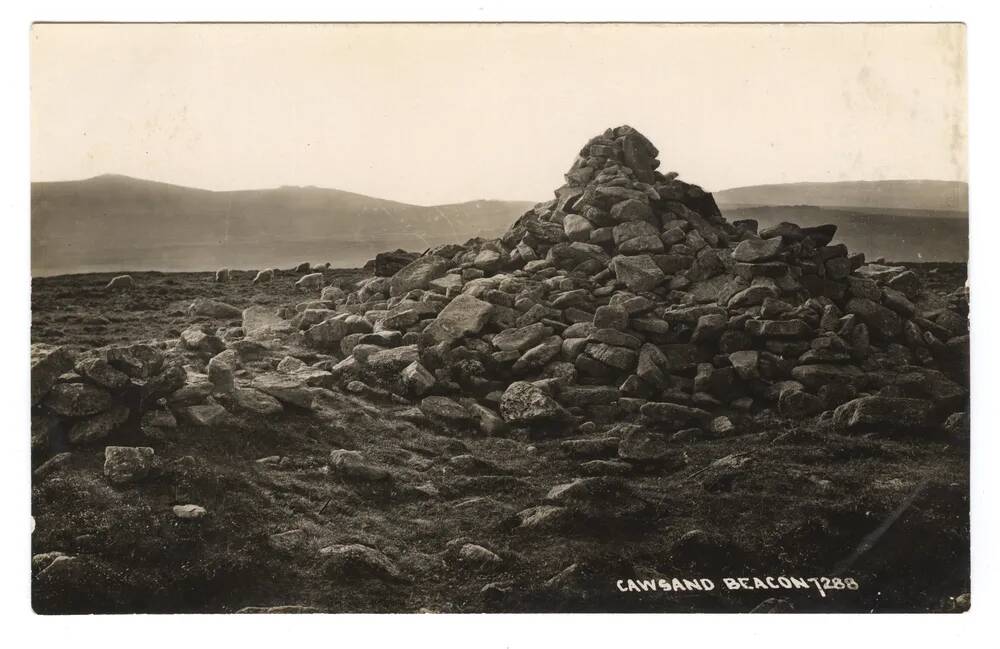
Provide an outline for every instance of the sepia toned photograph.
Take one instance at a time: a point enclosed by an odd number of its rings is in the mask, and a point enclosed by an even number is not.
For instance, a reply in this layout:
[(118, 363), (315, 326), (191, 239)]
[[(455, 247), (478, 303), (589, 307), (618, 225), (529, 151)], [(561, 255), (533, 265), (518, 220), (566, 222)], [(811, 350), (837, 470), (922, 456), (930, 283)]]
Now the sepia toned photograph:
[(962, 613), (970, 610), (970, 284), (966, 26), (953, 23), (39, 23), (30, 34), (30, 413), (31, 607), (39, 615), (210, 613)]

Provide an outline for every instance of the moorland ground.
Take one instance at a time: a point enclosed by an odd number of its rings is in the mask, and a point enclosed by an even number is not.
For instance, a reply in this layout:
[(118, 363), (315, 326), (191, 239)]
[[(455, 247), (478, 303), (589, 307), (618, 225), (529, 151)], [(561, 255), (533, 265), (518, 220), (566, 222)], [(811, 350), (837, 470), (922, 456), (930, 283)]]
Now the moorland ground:
[[(41, 613), (128, 612), (231, 612), (252, 606), (300, 605), (327, 612), (750, 611), (772, 596), (783, 598), (797, 611), (953, 611), (952, 598), (969, 591), (969, 458), (967, 445), (936, 436), (899, 436), (888, 430), (860, 437), (835, 434), (816, 419), (798, 423), (772, 416), (758, 417), (737, 436), (679, 443), (687, 463), (628, 476), (645, 512), (636, 524), (614, 516), (615, 502), (608, 503), (607, 516), (577, 527), (522, 529), (515, 513), (540, 504), (550, 488), (576, 478), (579, 463), (559, 446), (576, 432), (488, 437), (409, 417), (412, 406), (334, 391), (316, 411), (289, 411), (278, 418), (244, 418), (239, 426), (207, 430), (181, 424), (171, 436), (154, 441), (125, 430), (107, 444), (154, 446), (159, 472), (142, 485), (116, 488), (103, 477), (104, 444), (75, 448), (65, 466), (32, 484), (33, 553), (59, 551), (78, 557), (72, 568), (34, 580), (33, 605)], [(297, 275), (282, 272), (270, 285), (251, 286), (252, 273), (237, 273), (229, 284), (215, 284), (210, 273), (134, 273), (138, 289), (121, 295), (102, 291), (111, 273), (35, 278), (32, 287), (32, 341), (62, 345), (76, 351), (104, 345), (176, 338), (190, 323), (240, 324), (190, 316), (186, 308), (196, 297), (210, 297), (237, 306), (295, 304)], [(615, 582), (628, 579), (751, 577), (852, 577), (858, 590), (799, 591), (620, 592)], [(401, 574), (330, 574), (317, 554), (320, 547), (356, 543), (376, 548), (398, 566)], [(355, 449), (394, 475), (390, 486), (348, 484), (333, 478), (323, 468), (331, 449)], [(965, 283), (965, 264), (910, 264), (928, 290), (948, 293)], [(475, 561), (456, 552), (466, 542), (492, 550), (501, 561)], [(269, 538), (290, 530), (303, 530), (301, 546), (278, 550)], [(176, 518), (172, 505), (195, 502), (209, 513), (196, 521)], [(325, 282), (349, 284), (367, 274), (362, 270), (330, 270)], [(882, 535), (871, 536), (914, 493), (916, 497)], [(870, 548), (849, 559), (868, 539)], [(481, 462), (451, 461), (469, 455)]]

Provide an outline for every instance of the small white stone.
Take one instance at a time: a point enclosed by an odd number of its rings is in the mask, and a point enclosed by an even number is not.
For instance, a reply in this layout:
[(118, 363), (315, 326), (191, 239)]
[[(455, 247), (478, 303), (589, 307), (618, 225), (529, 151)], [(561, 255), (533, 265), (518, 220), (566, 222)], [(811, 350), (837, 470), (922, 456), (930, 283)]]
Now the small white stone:
[(207, 510), (199, 505), (188, 504), (186, 505), (175, 505), (173, 508), (174, 515), (182, 519), (197, 519), (207, 515)]

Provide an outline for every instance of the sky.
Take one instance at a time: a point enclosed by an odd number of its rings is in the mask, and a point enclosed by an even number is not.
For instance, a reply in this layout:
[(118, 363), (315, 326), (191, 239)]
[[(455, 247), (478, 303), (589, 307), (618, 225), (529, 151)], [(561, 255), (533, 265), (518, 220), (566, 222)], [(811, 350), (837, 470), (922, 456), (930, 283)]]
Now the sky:
[(921, 178), (967, 180), (967, 144), (965, 30), (962, 25), (696, 25), (434, 24), (307, 25), (38, 25), (33, 26), (31, 60), (32, 180), (71, 180), (113, 173), (215, 190), (315, 185), (424, 205), (488, 198), (537, 201), (549, 199), (584, 142), (611, 126), (629, 124), (646, 134), (660, 150), (661, 171), (677, 171), (683, 179), (713, 190), (764, 183)]

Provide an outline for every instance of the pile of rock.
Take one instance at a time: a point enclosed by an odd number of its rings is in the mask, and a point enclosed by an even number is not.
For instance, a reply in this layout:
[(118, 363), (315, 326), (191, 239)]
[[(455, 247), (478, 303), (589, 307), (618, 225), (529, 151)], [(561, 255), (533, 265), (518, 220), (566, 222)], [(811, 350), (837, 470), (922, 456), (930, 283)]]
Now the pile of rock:
[(164, 425), (171, 425), (163, 419), (169, 412), (158, 413), (158, 402), (177, 392), (186, 384), (186, 373), (179, 364), (169, 362), (164, 351), (148, 344), (104, 347), (73, 355), (63, 347), (38, 344), (32, 346), (31, 355), (32, 450), (45, 450), (53, 442), (58, 446), (63, 444), (82, 445), (103, 441), (129, 421), (139, 421), (146, 412)]
[(529, 210), (499, 239), (438, 246), (417, 257), (399, 251), (378, 256), (372, 264), (377, 273), (348, 294), (327, 287), (318, 300), (300, 303), (290, 323), (307, 346), (344, 360), (324, 365), (342, 385), (360, 384), (421, 400), (426, 415), (461, 426), (477, 421), (496, 430), (496, 409), (507, 423), (517, 425), (555, 424), (581, 417), (607, 421), (640, 416), (645, 423), (677, 429), (699, 428), (706, 434), (732, 434), (744, 416), (768, 407), (793, 418), (829, 411), (841, 427), (856, 431), (867, 427), (926, 428), (963, 407), (967, 390), (956, 382), (968, 358), (967, 296), (963, 291), (944, 301), (922, 290), (915, 272), (871, 263), (834, 241), (835, 225), (803, 228), (787, 222), (760, 231), (755, 221), (726, 222), (709, 192), (658, 171), (657, 148), (627, 125), (607, 130), (584, 145), (553, 199)]
[[(32, 404), (40, 404), (37, 430), (67, 426), (70, 444), (102, 440), (127, 420), (141, 415), (141, 429), (153, 431), (171, 426), (175, 416), (195, 426), (231, 424), (233, 416), (271, 416), (290, 408), (313, 408), (318, 395), (339, 385), (348, 392), (403, 402), (419, 401), (420, 416), (454, 427), (496, 434), (511, 426), (545, 430), (584, 423), (631, 422), (624, 458), (662, 446), (649, 432), (685, 440), (736, 434), (761, 411), (793, 418), (817, 416), (845, 431), (900, 431), (942, 428), (957, 436), (967, 432), (968, 296), (964, 290), (943, 298), (922, 288), (917, 274), (905, 268), (873, 264), (834, 241), (835, 225), (802, 228), (788, 222), (762, 229), (753, 221), (726, 222), (709, 192), (658, 170), (657, 149), (636, 130), (624, 125), (592, 138), (580, 151), (553, 200), (534, 206), (500, 238), (435, 247), (423, 253), (384, 252), (369, 263), (374, 274), (349, 290), (323, 285), (322, 273), (305, 274), (297, 288), (320, 295), (291, 307), (255, 306), (244, 310), (203, 298), (190, 305), (193, 316), (243, 323), (217, 329), (205, 324), (187, 327), (170, 349), (170, 364), (162, 351), (148, 345), (93, 350), (74, 359), (58, 348), (33, 349)], [(162, 396), (170, 410), (149, 407)]]

